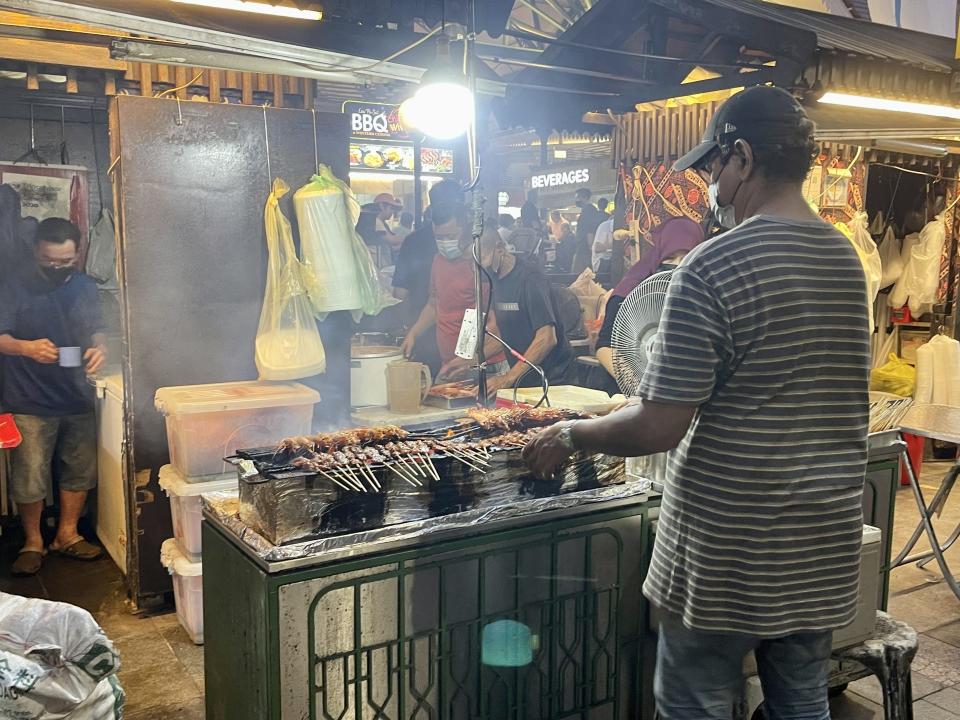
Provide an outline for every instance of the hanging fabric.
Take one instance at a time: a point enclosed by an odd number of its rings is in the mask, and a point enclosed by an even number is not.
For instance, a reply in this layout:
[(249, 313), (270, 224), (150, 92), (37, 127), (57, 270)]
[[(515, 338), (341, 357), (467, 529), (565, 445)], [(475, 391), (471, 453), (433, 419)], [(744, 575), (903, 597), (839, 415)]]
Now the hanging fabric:
[(264, 215), (268, 254), (268, 265), (265, 295), (255, 346), (255, 357), (260, 379), (282, 381), (302, 378), (326, 372), (325, 352), (302, 277), (302, 267), (296, 255), (290, 223), (279, 208), (279, 201), (290, 189), (282, 179), (276, 178), (267, 200)]
[(114, 219), (112, 211), (106, 208), (102, 208), (97, 222), (91, 230), (86, 266), (86, 273), (92, 277), (98, 284), (98, 289), (111, 292), (118, 292), (118, 285), (116, 265), (116, 249)]
[(339, 180), (327, 166), (321, 164), (316, 175), (293, 195), (300, 235), (302, 259), (306, 270), (304, 277), (308, 293), (314, 310), (321, 319), (329, 312), (350, 310), (356, 322), (364, 315), (377, 315), (384, 308), (399, 302), (387, 294), (380, 284), (377, 269), (369, 249), (354, 229), (359, 215), (359, 204), (346, 184)]

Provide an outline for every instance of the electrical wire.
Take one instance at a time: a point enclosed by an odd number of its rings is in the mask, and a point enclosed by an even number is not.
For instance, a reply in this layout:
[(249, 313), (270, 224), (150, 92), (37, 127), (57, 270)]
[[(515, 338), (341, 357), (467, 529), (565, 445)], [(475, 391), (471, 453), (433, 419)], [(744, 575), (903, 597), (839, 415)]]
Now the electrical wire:
[(156, 95), (155, 98), (161, 98), (171, 93), (175, 93), (181, 90), (188, 88), (196, 82), (202, 77), (204, 71), (201, 71), (194, 76), (190, 81), (183, 85), (178, 87), (171, 88)]
[(392, 61), (398, 57), (414, 49), (442, 31), (441, 26), (431, 30), (420, 38), (409, 45), (384, 58), (366, 66), (354, 67), (324, 66), (311, 63), (298, 62), (297, 64), (303, 67), (323, 72), (328, 72), (332, 73), (337, 72), (367, 72)]
[[(817, 204), (819, 207), (819, 201), (823, 199), (829, 191), (841, 181), (845, 177), (841, 175), (834, 180), (831, 184), (826, 187), (817, 199)], [(847, 166), (849, 168), (856, 165), (863, 153), (863, 146), (858, 146), (855, 156)]]

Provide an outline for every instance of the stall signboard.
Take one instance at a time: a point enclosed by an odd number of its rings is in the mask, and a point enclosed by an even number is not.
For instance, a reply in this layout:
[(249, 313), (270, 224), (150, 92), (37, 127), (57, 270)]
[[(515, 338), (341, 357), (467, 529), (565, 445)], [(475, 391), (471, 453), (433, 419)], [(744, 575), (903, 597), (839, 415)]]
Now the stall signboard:
[(373, 103), (354, 101), (346, 101), (343, 105), (343, 112), (348, 115), (350, 122), (350, 131), (351, 137), (361, 139), (373, 139), (391, 141), (412, 142), (412, 138), (403, 127), (399, 117), (399, 106), (394, 104)]
[[(399, 120), (399, 105), (356, 101), (345, 101), (342, 110), (349, 117), (351, 141), (349, 151), (349, 162), (351, 171), (373, 171), (408, 174), (414, 171), (415, 148), (413, 139)], [(422, 174), (439, 175), (453, 174), (454, 169), (453, 150), (445, 148), (422, 147), (420, 151), (421, 157), (421, 170)]]
[[(350, 170), (413, 172), (414, 168), (415, 148), (411, 145), (403, 145), (368, 143), (351, 143), (349, 153)], [(448, 149), (421, 148), (421, 173), (426, 174), (453, 174), (453, 151)]]
[(577, 167), (579, 168), (559, 170), (550, 172), (537, 173), (531, 176), (530, 183), (531, 188), (536, 189), (543, 189), (562, 188), (570, 186), (581, 186), (588, 185), (591, 181), (591, 173), (589, 167)]

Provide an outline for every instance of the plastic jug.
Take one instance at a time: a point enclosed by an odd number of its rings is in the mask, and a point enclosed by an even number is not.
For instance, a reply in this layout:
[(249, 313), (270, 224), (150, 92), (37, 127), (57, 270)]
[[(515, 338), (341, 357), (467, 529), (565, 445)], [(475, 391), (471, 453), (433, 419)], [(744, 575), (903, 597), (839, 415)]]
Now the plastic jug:
[(391, 412), (400, 413), (414, 413), (418, 411), (421, 403), (432, 385), (432, 380), (429, 368), (421, 363), (405, 361), (395, 361), (388, 364), (386, 369), (388, 404)]

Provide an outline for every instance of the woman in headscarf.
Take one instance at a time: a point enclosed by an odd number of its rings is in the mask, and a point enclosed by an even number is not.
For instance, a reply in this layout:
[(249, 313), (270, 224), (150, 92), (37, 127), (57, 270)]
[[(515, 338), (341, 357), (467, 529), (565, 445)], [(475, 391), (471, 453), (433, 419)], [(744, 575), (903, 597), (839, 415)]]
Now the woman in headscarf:
[(611, 337), (615, 319), (625, 298), (644, 280), (658, 272), (674, 269), (688, 253), (705, 239), (704, 229), (698, 224), (686, 216), (670, 218), (650, 231), (652, 246), (645, 251), (640, 260), (631, 267), (613, 290), (606, 304), (604, 320), (598, 336), (596, 347), (596, 356), (604, 370), (601, 388), (611, 394), (620, 392), (615, 379), (611, 346)]

